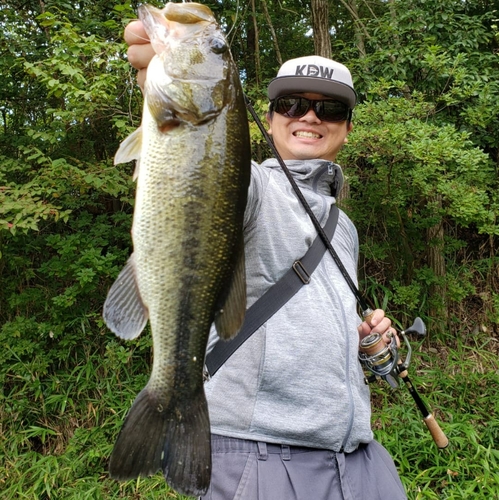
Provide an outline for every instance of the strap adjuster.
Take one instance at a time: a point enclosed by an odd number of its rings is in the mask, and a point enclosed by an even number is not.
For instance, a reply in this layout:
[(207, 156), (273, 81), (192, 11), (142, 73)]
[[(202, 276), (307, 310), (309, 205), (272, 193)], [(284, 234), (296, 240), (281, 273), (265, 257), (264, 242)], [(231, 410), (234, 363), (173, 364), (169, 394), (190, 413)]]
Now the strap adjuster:
[(299, 259), (293, 263), (292, 267), (295, 272), (303, 283), (305, 284), (309, 284), (311, 280), (310, 274), (307, 271)]

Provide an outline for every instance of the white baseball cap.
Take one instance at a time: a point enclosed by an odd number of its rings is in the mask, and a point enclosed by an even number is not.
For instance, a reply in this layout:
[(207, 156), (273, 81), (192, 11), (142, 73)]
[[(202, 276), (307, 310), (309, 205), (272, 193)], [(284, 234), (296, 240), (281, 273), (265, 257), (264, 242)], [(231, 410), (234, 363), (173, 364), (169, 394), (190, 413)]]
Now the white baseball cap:
[(347, 67), (342, 64), (330, 59), (313, 55), (289, 60), (281, 66), (276, 77), (270, 83), (268, 87), (268, 96), (271, 101), (279, 96), (305, 92), (316, 93), (335, 98), (349, 105), (350, 109), (354, 108), (357, 97), (353, 85), (351, 74)]

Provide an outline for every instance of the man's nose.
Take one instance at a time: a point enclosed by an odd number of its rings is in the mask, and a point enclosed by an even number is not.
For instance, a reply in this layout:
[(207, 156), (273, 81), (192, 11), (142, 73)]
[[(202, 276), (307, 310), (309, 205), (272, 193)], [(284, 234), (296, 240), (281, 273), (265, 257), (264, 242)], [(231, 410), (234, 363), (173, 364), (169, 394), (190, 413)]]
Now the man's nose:
[(321, 121), (317, 116), (312, 106), (300, 119), (300, 121), (305, 121), (313, 123), (313, 122), (318, 123), (322, 122)]

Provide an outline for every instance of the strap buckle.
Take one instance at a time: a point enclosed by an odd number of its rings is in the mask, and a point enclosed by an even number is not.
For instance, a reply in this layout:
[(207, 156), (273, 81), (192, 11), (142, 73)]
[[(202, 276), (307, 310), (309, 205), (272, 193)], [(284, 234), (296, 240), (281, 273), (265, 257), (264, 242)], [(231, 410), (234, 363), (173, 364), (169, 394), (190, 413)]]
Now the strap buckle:
[(299, 259), (293, 263), (292, 267), (295, 272), (303, 283), (305, 284), (309, 284), (311, 280), (310, 274), (307, 271)]

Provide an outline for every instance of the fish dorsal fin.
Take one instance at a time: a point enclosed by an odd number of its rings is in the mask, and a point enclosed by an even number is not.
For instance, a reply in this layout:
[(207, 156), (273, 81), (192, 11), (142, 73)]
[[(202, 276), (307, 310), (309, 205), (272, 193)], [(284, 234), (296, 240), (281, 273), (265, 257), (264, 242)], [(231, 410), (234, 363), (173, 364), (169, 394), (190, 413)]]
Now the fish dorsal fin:
[(243, 323), (246, 310), (246, 285), (245, 262), (243, 246), (241, 245), (240, 257), (237, 262), (234, 270), (232, 282), (225, 302), (222, 308), (215, 317), (215, 324), (219, 337), (225, 341), (235, 336), (240, 329)]
[(118, 336), (126, 340), (130, 340), (138, 337), (146, 325), (148, 318), (148, 311), (141, 299), (135, 276), (135, 267), (133, 253), (109, 291), (104, 306), (103, 317), (109, 329)]

